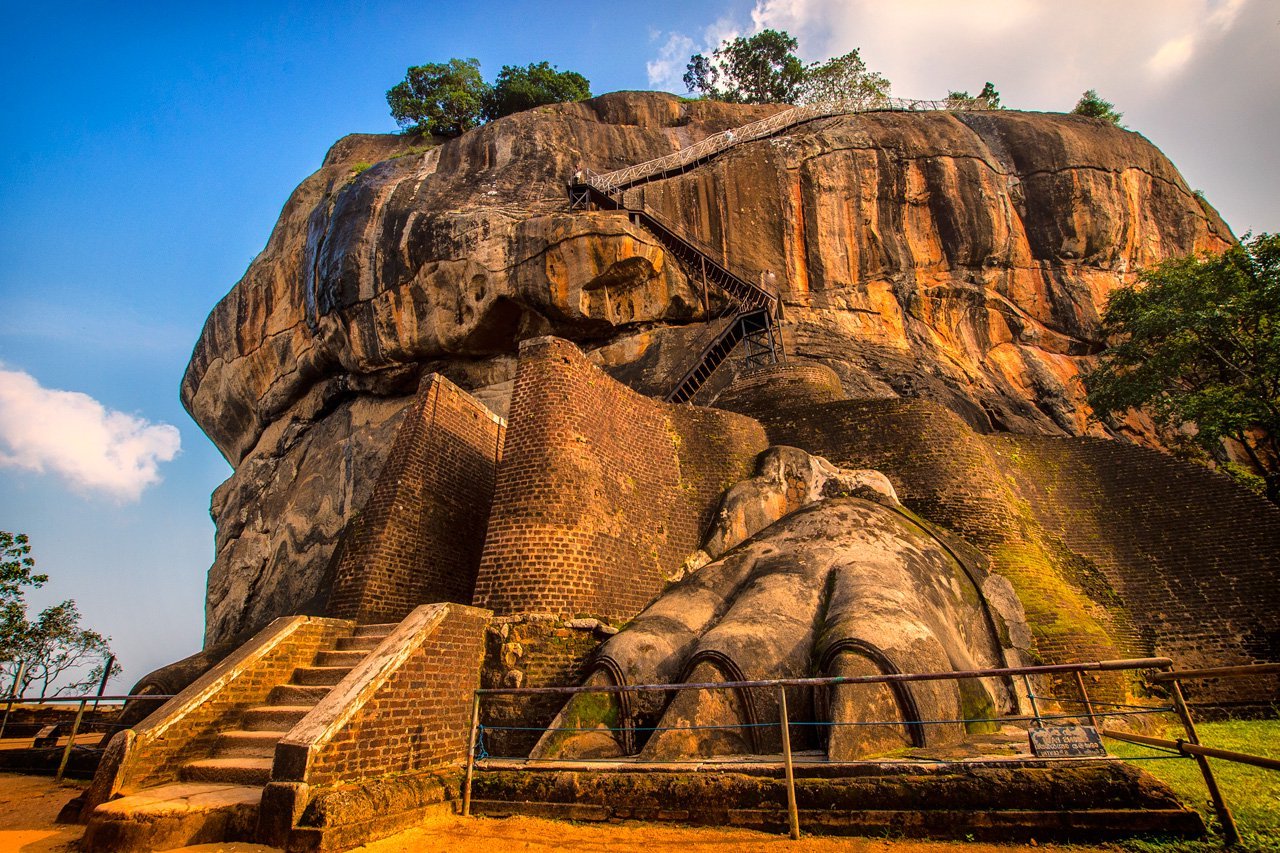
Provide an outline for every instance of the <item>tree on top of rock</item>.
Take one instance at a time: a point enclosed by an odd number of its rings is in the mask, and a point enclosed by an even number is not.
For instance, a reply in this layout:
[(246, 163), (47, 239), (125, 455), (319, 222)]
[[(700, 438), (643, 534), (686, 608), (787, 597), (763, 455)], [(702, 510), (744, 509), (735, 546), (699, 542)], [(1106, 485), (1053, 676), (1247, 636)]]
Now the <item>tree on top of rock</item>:
[(408, 68), (405, 79), (387, 91), (387, 100), (393, 117), (406, 132), (446, 136), (457, 136), (487, 121), (546, 104), (580, 100), (591, 96), (589, 81), (580, 74), (570, 71), (561, 72), (546, 62), (532, 63), (526, 67), (504, 66), (493, 85), (486, 84), (481, 75), (479, 60), (454, 58), (445, 63), (432, 63)]
[(1227, 463), (1226, 470), (1246, 483), (1257, 483), (1272, 502), (1280, 503), (1280, 235), (1261, 235), (1236, 245), (1217, 256), (1171, 258), (1141, 273), (1141, 286), (1125, 286), (1111, 293), (1101, 324), (1110, 344), (1095, 370), (1084, 376), (1090, 406), (1100, 414), (1139, 409), (1149, 412), (1159, 424), (1181, 435), (1190, 436), (1210, 453), (1223, 457), (1221, 442), (1228, 438), (1250, 464), (1244, 468)]
[(844, 55), (830, 59), (824, 63), (814, 63), (806, 68), (799, 98), (799, 103), (813, 103), (830, 100), (857, 99), (873, 102), (888, 97), (891, 85), (888, 79), (879, 73), (869, 71), (861, 57), (858, 48)]
[(977, 96), (972, 96), (966, 91), (949, 91), (946, 99), (950, 105), (964, 107), (975, 106), (981, 102), (985, 103), (986, 108), (994, 110), (1003, 109), (1000, 94), (989, 80)]
[(524, 67), (504, 66), (486, 96), (483, 110), (486, 120), (492, 120), (543, 105), (583, 100), (591, 97), (590, 82), (581, 74), (571, 71), (561, 72), (544, 60)]
[(432, 63), (408, 68), (405, 79), (386, 92), (392, 115), (401, 127), (413, 132), (445, 136), (457, 136), (479, 124), (484, 101), (490, 89), (481, 77), (479, 60), (453, 58), (447, 63)]
[(699, 53), (691, 57), (683, 80), (690, 91), (711, 99), (733, 103), (794, 103), (798, 100), (805, 78), (806, 66), (794, 53), (798, 45), (797, 40), (786, 32), (767, 29), (749, 37), (740, 37), (720, 43), (709, 58)]
[(1120, 122), (1123, 114), (1115, 110), (1114, 104), (1101, 98), (1095, 90), (1090, 89), (1085, 91), (1073, 109), (1071, 113), (1085, 116), (1104, 119), (1118, 126), (1124, 127)]

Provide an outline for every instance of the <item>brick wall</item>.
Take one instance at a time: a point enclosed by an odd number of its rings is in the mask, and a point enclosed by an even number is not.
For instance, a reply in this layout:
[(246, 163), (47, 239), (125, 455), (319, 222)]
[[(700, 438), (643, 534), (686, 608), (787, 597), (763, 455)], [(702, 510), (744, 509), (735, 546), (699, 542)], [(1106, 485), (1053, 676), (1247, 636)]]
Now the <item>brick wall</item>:
[[(305, 782), (312, 787), (343, 783), (400, 772), (433, 770), (464, 759), (470, 731), (472, 695), (479, 685), (486, 627), (490, 614), (476, 608), (448, 604), (443, 618), (377, 689), (362, 700), (359, 709), (323, 743), (313, 749), (305, 774)], [(283, 742), (277, 749), (275, 778), (294, 778), (295, 774), (281, 769), (290, 766), (290, 757), (281, 755), (289, 747)]]
[(831, 368), (819, 363), (793, 360), (776, 364), (739, 375), (714, 401), (716, 407), (755, 417), (766, 416), (780, 408), (789, 408), (843, 400), (845, 396), (839, 378)]
[[(1130, 616), (1132, 633), (1128, 643), (1143, 653), (1170, 656), (1183, 668), (1280, 661), (1280, 508), (1242, 489), (1225, 476), (1148, 449), (1094, 438), (1070, 439), (1029, 436), (992, 436), (987, 440), (998, 450), (1012, 481), (1041, 524), (1103, 573)], [(1191, 698), (1204, 701), (1228, 701), (1234, 697), (1273, 698), (1280, 695), (1280, 679), (1274, 678), (1192, 683), (1186, 687)]]
[[(1020, 593), (1041, 661), (1049, 663), (1156, 654), (1170, 656), (1183, 665), (1247, 662), (1274, 654), (1280, 605), (1280, 512), (1218, 475), (1149, 450), (1106, 440), (975, 434), (955, 413), (925, 400), (854, 400), (781, 409), (760, 416), (773, 443), (793, 444), (847, 466), (877, 468), (889, 476), (906, 506), (965, 537), (988, 556), (993, 570), (1007, 577)], [(1215, 701), (1229, 695), (1260, 698), (1259, 683), (1196, 687), (1201, 699)], [(1100, 695), (1124, 693), (1122, 680), (1105, 680)]]
[(637, 394), (594, 367), (572, 343), (548, 337), (523, 342), (510, 411), (511, 426), (499, 472), (489, 533), (476, 585), (475, 604), (502, 614), (529, 612), (630, 618), (662, 590), (665, 581), (698, 546), (724, 488), (752, 474), (755, 456), (768, 445), (758, 422), (729, 412), (664, 404)]
[(433, 373), (424, 380), (418, 397), (401, 426), (368, 503), (347, 528), (340, 543), (327, 613), (363, 623), (396, 622), (420, 603), (442, 601), (470, 603), (490, 512), (497, 466), (501, 456), (506, 423), (445, 378)]

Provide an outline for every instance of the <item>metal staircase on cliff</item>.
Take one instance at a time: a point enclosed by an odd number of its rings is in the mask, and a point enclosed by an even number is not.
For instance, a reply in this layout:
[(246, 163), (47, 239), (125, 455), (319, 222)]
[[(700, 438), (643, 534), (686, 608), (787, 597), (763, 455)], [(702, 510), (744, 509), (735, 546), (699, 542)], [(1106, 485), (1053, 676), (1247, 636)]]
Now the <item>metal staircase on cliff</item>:
[(653, 233), (663, 245), (702, 285), (705, 294), (707, 287), (715, 287), (728, 297), (733, 313), (731, 320), (702, 350), (697, 360), (665, 398), (669, 402), (688, 402), (736, 347), (740, 342), (746, 346), (746, 367), (751, 368), (777, 362), (784, 352), (777, 326), (781, 305), (777, 295), (733, 272), (710, 256), (709, 252), (678, 233), (672, 226), (648, 210), (628, 208), (620, 200), (587, 183), (575, 182), (569, 185), (570, 209), (599, 209), (625, 212), (632, 223)]
[(709, 136), (698, 142), (667, 155), (603, 174), (583, 171), (580, 181), (609, 196), (645, 182), (679, 174), (734, 146), (772, 136), (805, 122), (821, 118), (869, 112), (985, 111), (991, 109), (985, 98), (924, 100), (879, 97), (827, 99), (787, 109), (767, 118)]
[(749, 369), (776, 362), (785, 355), (779, 331), (780, 301), (776, 295), (714, 260), (708, 252), (677, 232), (673, 227), (648, 210), (628, 208), (622, 199), (625, 190), (647, 182), (680, 174), (737, 145), (772, 136), (804, 122), (820, 118), (862, 112), (890, 111), (989, 110), (986, 99), (929, 101), (878, 97), (830, 99), (785, 110), (773, 116), (713, 135), (670, 154), (601, 175), (585, 169), (576, 174), (569, 186), (570, 210), (600, 209), (626, 212), (631, 222), (652, 232), (677, 259), (707, 287), (714, 286), (728, 296), (735, 312), (730, 322), (707, 343), (694, 364), (665, 398), (669, 402), (688, 402), (741, 342), (746, 346), (745, 366)]

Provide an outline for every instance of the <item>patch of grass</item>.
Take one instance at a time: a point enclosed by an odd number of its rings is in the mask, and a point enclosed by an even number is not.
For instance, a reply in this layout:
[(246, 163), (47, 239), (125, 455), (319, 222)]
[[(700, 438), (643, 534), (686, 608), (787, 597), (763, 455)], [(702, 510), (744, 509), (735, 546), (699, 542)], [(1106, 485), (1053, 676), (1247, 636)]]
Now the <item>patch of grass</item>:
[[(1280, 853), (1280, 772), (1214, 759), (1209, 760), (1223, 797), (1233, 814), (1242, 838), (1241, 851)], [(1197, 764), (1193, 759), (1142, 760), (1161, 752), (1141, 746), (1108, 740), (1108, 750), (1118, 756), (1137, 759), (1132, 763), (1168, 784), (1184, 803), (1200, 812), (1213, 831), (1218, 832), (1217, 821)], [(1206, 746), (1280, 759), (1280, 720), (1229, 721), (1198, 723), (1196, 732)], [(1220, 841), (1216, 838), (1198, 842), (1133, 840), (1124, 843), (1123, 848), (1143, 853), (1204, 853), (1221, 850)], [(1170, 728), (1164, 736), (1172, 740), (1182, 735), (1182, 728)]]

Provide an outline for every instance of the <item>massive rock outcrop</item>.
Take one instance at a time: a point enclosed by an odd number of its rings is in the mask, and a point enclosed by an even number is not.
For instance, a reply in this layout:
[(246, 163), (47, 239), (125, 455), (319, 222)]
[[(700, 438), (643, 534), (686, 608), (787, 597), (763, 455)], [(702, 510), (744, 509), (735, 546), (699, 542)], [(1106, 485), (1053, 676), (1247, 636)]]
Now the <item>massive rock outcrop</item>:
[[(617, 93), (581, 103), (546, 107), (507, 117), (447, 143), (387, 135), (344, 138), (288, 201), (264, 252), (210, 315), (181, 389), (185, 405), (237, 470), (213, 497), (219, 547), (209, 583), (207, 641), (225, 640), (315, 596), (344, 522), (365, 500), (418, 379), (427, 370), (442, 373), (500, 412), (509, 393), (519, 340), (550, 333), (577, 341), (603, 367), (641, 392), (661, 394), (686, 367), (720, 301), (704, 295), (653, 235), (616, 214), (567, 212), (563, 183), (582, 166), (603, 171), (651, 158), (779, 109), (695, 102), (655, 93)], [(1088, 118), (1007, 112), (987, 113), (879, 113), (815, 120), (778, 136), (736, 147), (693, 169), (628, 191), (627, 204), (645, 205), (700, 241), (722, 249), (729, 265), (780, 290), (785, 304), (784, 335), (791, 358), (826, 363), (851, 397), (918, 396), (944, 403), (979, 429), (1074, 435), (1090, 430), (1075, 375), (1097, 346), (1097, 315), (1106, 293), (1161, 257), (1223, 247), (1232, 237), (1220, 218), (1193, 195), (1172, 165), (1143, 137)]]

